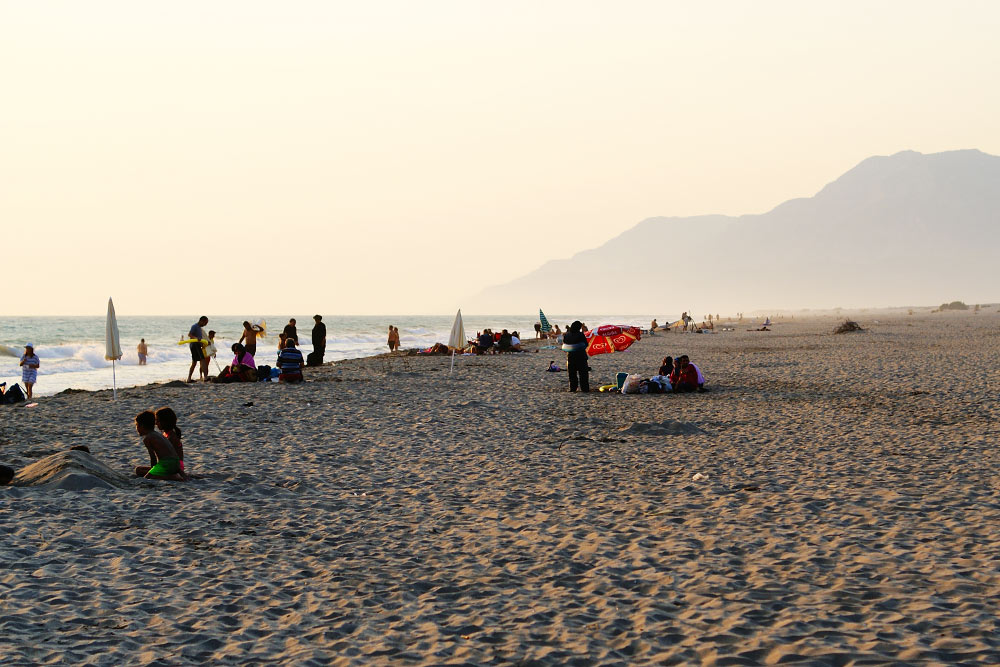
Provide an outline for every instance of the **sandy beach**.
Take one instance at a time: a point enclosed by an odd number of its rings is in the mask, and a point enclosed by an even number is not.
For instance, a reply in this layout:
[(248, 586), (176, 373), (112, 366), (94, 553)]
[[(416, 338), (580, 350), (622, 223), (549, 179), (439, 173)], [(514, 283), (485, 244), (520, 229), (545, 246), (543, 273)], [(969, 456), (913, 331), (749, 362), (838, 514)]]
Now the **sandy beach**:
[[(448, 357), (373, 357), (311, 369), (305, 385), (152, 385), (118, 391), (67, 393), (41, 399), (37, 407), (0, 406), (0, 461), (23, 472), (0, 492), (0, 664), (575, 664), (846, 664), (1000, 663), (1000, 480), (998, 476), (1000, 314), (990, 312), (859, 317), (865, 332), (833, 336), (834, 317), (778, 322), (771, 331), (647, 336), (626, 352), (592, 358), (592, 386), (611, 381), (618, 370), (653, 375), (663, 355), (689, 354), (709, 378), (710, 393), (686, 395), (569, 394), (565, 374), (542, 372), (559, 351), (460, 358), (450, 376)], [(147, 459), (132, 426), (137, 412), (167, 404), (179, 413), (191, 483), (131, 480), (130, 469)], [(93, 456), (65, 451), (86, 444)]]

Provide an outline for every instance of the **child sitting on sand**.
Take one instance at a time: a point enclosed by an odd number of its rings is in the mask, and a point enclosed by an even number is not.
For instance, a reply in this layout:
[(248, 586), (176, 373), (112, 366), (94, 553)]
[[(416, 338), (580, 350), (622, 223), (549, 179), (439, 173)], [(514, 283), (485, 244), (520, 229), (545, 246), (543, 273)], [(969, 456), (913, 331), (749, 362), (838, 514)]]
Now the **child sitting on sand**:
[(155, 421), (156, 427), (160, 429), (162, 436), (167, 439), (174, 448), (178, 458), (179, 464), (180, 474), (186, 478), (184, 470), (184, 455), (183, 446), (181, 440), (181, 431), (177, 426), (177, 415), (170, 407), (163, 407), (155, 411)]
[(144, 411), (135, 417), (135, 428), (148, 452), (150, 457), (151, 467), (139, 466), (135, 467), (135, 475), (139, 477), (179, 481), (185, 481), (180, 474), (179, 458), (176, 451), (171, 443), (159, 433), (155, 431), (156, 423), (155, 414), (151, 411)]
[(559, 372), (563, 370), (559, 367), (558, 366), (554, 360), (550, 362), (549, 366), (547, 369), (548, 372)]

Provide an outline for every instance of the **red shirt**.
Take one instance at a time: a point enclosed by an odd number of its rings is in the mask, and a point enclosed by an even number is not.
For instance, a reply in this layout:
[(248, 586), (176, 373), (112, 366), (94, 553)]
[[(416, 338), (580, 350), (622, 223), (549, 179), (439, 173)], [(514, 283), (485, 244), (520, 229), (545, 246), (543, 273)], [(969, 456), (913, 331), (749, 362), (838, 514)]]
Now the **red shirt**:
[(671, 384), (675, 387), (688, 387), (694, 389), (698, 387), (698, 379), (697, 372), (693, 366), (689, 364), (682, 370), (676, 367), (670, 378)]

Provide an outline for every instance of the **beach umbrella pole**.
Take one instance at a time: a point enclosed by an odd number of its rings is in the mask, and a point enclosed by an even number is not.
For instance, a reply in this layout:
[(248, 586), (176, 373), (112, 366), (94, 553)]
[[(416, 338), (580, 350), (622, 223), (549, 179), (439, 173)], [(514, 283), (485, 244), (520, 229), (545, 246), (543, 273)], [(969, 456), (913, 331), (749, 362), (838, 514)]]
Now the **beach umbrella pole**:
[(451, 375), (453, 373), (455, 356), (455, 351), (453, 348), (453, 351), (451, 359), (451, 365), (449, 374)]
[(113, 400), (117, 400), (116, 377), (116, 367), (114, 359), (113, 361)]

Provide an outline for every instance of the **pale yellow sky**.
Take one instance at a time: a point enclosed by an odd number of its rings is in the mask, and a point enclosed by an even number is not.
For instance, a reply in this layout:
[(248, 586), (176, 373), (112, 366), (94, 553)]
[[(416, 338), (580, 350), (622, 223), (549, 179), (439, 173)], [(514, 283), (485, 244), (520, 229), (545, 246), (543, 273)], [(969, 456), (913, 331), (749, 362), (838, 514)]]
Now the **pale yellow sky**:
[(483, 312), (463, 297), (605, 241), (650, 216), (763, 212), (791, 197), (809, 196), (869, 155), (974, 148), (1000, 155), (1000, 2), (510, 2), (110, 2), (0, 2), (0, 218), (6, 275), (23, 270), (27, 289), (2, 292), (0, 314), (102, 314), (111, 295), (120, 314), (277, 313), (384, 314)]

